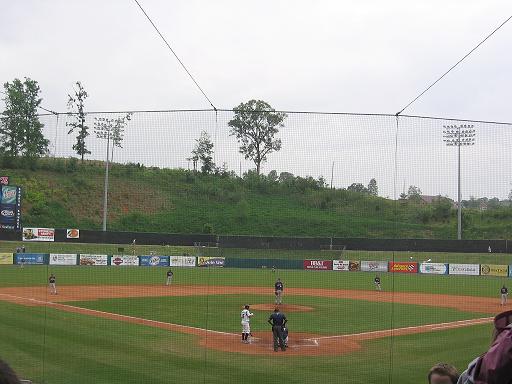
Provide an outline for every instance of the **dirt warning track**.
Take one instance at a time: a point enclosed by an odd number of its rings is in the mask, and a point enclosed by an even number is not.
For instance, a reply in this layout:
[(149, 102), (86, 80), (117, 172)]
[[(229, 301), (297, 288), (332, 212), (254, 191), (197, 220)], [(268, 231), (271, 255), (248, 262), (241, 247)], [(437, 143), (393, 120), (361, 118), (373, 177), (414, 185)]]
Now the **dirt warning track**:
[[(239, 334), (229, 333), (158, 321), (79, 307), (61, 302), (94, 300), (104, 298), (180, 296), (223, 294), (252, 294), (273, 296), (273, 290), (260, 287), (202, 286), (188, 286), (176, 285), (168, 287), (163, 286), (137, 285), (135, 286), (60, 286), (59, 295), (50, 295), (46, 287), (24, 287), (0, 288), (0, 300), (7, 301), (23, 305), (47, 306), (64, 311), (159, 328), (199, 336), (199, 345), (216, 350), (258, 355), (272, 353), (272, 336), (270, 332), (254, 332), (250, 344), (241, 344)], [(304, 333), (294, 333), (290, 334), (289, 349), (285, 352), (281, 352), (281, 356), (320, 355), (331, 355), (347, 353), (360, 350), (362, 341), (388, 337), (437, 331), (490, 323), (492, 316), (475, 319), (366, 332), (356, 334), (327, 336)], [(462, 311), (495, 314), (501, 309), (496, 299), (467, 296), (455, 296), (418, 293), (384, 292), (345, 290), (287, 288), (286, 294), (350, 299), (374, 302), (392, 302), (406, 304), (413, 304), (457, 309)], [(258, 304), (251, 307), (257, 310), (266, 310), (272, 308), (272, 304)], [(311, 307), (293, 306), (292, 311), (310, 311)]]

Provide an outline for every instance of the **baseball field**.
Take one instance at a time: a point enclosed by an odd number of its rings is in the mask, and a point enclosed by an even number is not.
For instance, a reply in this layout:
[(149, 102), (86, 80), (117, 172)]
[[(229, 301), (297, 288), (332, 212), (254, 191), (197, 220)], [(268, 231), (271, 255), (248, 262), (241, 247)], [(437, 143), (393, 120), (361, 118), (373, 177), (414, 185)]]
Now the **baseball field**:
[[(174, 268), (173, 285), (165, 286), (166, 267), (120, 267), (29, 265), (1, 265), (0, 270), (0, 352), (21, 375), (38, 383), (256, 383), (275, 382), (298, 383), (318, 382), (325, 383), (413, 383), (424, 382), (427, 370), (437, 362), (450, 362), (461, 370), (476, 356), (487, 349), (492, 332), (491, 317), (503, 310), (499, 302), (499, 287), (509, 279), (502, 277), (381, 273), (383, 292), (374, 291), (373, 274), (366, 272), (351, 272), (221, 268)], [(266, 321), (273, 308), (273, 284), (278, 276), (285, 284), (283, 311), (289, 320), (290, 342), (287, 352), (273, 352), (270, 328)], [(240, 342), (240, 311), (244, 304), (250, 304), (255, 315), (251, 321), (253, 337), (249, 345)], [(504, 263), (508, 263), (508, 255), (470, 255), (472, 262), (479, 257), (485, 262), (496, 262), (501, 256)], [(58, 295), (50, 295), (46, 284), (50, 273), (56, 274)], [(463, 264), (462, 255), (430, 254), (436, 260), (455, 258)]]

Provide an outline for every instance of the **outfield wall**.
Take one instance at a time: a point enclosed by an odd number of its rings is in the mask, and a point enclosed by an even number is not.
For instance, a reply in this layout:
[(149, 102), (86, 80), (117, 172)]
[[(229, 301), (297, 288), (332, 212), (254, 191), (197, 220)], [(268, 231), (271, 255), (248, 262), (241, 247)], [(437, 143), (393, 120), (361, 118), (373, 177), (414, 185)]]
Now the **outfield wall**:
[[(512, 244), (507, 240), (449, 240), (427, 239), (380, 239), (358, 238), (334, 238), (253, 236), (227, 236), (208, 234), (174, 234), (106, 231), (80, 230), (78, 238), (68, 238), (68, 229), (55, 229), (55, 242), (68, 242), (110, 244), (131, 244), (135, 238), (138, 245), (166, 245), (193, 246), (198, 243), (207, 244), (215, 244), (221, 248), (270, 249), (311, 250), (330, 249), (337, 250), (341, 249), (354, 250), (381, 251), (449, 252), (474, 253), (487, 253), (490, 246), (492, 253), (512, 253)], [(22, 232), (5, 231), (0, 231), (0, 240), (9, 241), (22, 241)]]
[(202, 256), (192, 256), (142, 255), (138, 256), (128, 255), (82, 254), (9, 253), (0, 253), (0, 266), (15, 265), (85, 266), (140, 267), (190, 267), (245, 268), (259, 269), (263, 268), (274, 269), (289, 269), (313, 271), (356, 272), (417, 274), (512, 277), (512, 265), (496, 264), (471, 264), (428, 262), (402, 262), (392, 261), (311, 259), (301, 260), (275, 259), (262, 259), (250, 258), (246, 259)]

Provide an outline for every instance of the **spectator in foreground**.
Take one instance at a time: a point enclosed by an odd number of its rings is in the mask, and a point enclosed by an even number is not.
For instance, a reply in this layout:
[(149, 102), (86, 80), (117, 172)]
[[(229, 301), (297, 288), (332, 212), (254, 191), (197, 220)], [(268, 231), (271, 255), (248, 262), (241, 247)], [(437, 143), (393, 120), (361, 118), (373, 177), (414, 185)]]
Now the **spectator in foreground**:
[(20, 384), (20, 381), (15, 373), (12, 369), (8, 364), (1, 360), (0, 361), (0, 384)]
[(462, 373), (457, 384), (508, 384), (512, 383), (512, 311), (507, 311), (497, 315), (494, 319), (494, 331), (491, 345), (487, 352), (476, 358), (468, 365), (468, 369)]
[(459, 374), (456, 368), (450, 364), (442, 363), (438, 363), (431, 368), (429, 372), (428, 377), (429, 384), (456, 384), (459, 378)]

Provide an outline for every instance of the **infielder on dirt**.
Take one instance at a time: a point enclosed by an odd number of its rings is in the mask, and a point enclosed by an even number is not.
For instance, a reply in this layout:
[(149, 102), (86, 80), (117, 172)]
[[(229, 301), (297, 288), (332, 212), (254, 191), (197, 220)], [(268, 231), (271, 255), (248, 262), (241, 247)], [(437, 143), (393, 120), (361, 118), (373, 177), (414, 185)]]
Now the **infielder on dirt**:
[(374, 279), (375, 289), (379, 291), (383, 290), (382, 289), (381, 284), (381, 280), (379, 276), (377, 275)]
[(281, 278), (278, 278), (275, 284), (275, 304), (282, 304), (282, 295), (284, 290), (284, 286), (280, 279)]
[(171, 269), (169, 269), (166, 274), (167, 277), (166, 282), (166, 286), (170, 285), (172, 282), (173, 277), (173, 273)]
[(240, 315), (241, 319), (242, 331), (242, 343), (249, 343), (249, 335), (251, 334), (250, 327), (250, 319), (254, 314), (250, 312), (249, 308), (251, 307), (249, 305), (245, 305), (243, 310), (242, 310)]
[(56, 278), (54, 274), (52, 273), (49, 278), (49, 282), (50, 294), (57, 294), (56, 283)]
[(503, 306), (507, 304), (508, 296), (508, 289), (504, 284), (500, 291), (501, 295), (501, 306)]

